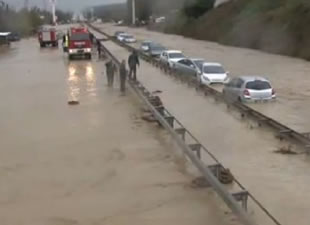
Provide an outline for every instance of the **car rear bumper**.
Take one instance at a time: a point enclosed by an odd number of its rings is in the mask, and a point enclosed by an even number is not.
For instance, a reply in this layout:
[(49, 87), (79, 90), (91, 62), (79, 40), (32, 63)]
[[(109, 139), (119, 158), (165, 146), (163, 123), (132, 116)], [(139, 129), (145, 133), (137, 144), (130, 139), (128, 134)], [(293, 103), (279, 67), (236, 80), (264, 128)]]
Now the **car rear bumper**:
[(271, 102), (276, 101), (276, 97), (271, 97), (269, 98), (243, 98), (243, 102), (248, 103), (258, 103), (267, 102)]

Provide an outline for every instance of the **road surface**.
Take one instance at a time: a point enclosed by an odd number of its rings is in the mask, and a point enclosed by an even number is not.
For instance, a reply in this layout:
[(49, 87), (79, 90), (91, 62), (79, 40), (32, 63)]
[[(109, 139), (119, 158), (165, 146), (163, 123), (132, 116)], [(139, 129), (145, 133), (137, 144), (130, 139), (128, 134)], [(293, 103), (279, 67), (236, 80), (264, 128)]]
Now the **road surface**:
[[(296, 220), (301, 225), (307, 225), (310, 218), (307, 212), (310, 205), (309, 201), (310, 195), (307, 191), (309, 184), (308, 171), (310, 168), (310, 164), (309, 156), (304, 154), (294, 155), (283, 155), (275, 154), (274, 151), (284, 147), (289, 146), (289, 143), (281, 142), (274, 138), (274, 134), (266, 128), (259, 128), (251, 122), (242, 120), (239, 114), (232, 111), (228, 111), (225, 105), (214, 101), (212, 98), (207, 98), (198, 93), (192, 88), (164, 74), (158, 69), (141, 60), (141, 66), (138, 72), (138, 78), (150, 91), (154, 91), (158, 90), (162, 91), (161, 98), (164, 103), (165, 107), (191, 131), (226, 167), (230, 168), (233, 173), (250, 192), (256, 196), (270, 212), (285, 225), (294, 224)], [(123, 48), (110, 41), (102, 43), (119, 59), (127, 59), (129, 53)], [(252, 208), (252, 212), (258, 221), (262, 224), (267, 224), (258, 211)], [(112, 33), (113, 31), (106, 27), (105, 31)], [(298, 152), (303, 152), (296, 147), (292, 148)]]
[[(140, 121), (141, 109), (140, 101), (129, 93), (126, 97), (121, 97), (117, 86), (111, 89), (106, 87), (106, 80), (103, 74), (104, 62), (95, 60), (91, 61), (80, 60), (69, 62), (60, 49), (46, 49), (40, 50), (36, 39), (27, 39), (13, 45), (10, 51), (0, 55), (0, 109), (1, 113), (0, 126), (1, 139), (0, 160), (0, 225), (102, 225), (113, 224), (124, 225), (133, 224), (137, 225), (154, 224), (203, 225), (207, 223), (221, 225), (234, 225), (238, 224), (235, 218), (211, 189), (195, 189), (190, 186), (193, 176), (184, 170), (184, 160), (175, 150), (167, 134), (156, 126)], [(79, 100), (81, 105), (69, 106), (67, 100)]]

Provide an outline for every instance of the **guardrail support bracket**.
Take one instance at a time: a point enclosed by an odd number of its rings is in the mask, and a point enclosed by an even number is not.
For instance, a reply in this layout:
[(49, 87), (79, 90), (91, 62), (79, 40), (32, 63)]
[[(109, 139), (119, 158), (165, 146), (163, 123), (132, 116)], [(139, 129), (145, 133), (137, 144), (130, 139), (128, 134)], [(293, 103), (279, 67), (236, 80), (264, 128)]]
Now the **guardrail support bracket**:
[(201, 144), (190, 144), (189, 147), (192, 151), (196, 152), (197, 157), (200, 159), (201, 159)]
[(186, 129), (184, 128), (177, 128), (175, 129), (176, 133), (177, 133), (181, 135), (183, 141), (185, 141), (185, 139)]
[(232, 194), (232, 196), (237, 200), (235, 201), (241, 202), (242, 207), (246, 212), (247, 210), (247, 205), (248, 195), (249, 195), (248, 191), (244, 190), (243, 191), (237, 192)]

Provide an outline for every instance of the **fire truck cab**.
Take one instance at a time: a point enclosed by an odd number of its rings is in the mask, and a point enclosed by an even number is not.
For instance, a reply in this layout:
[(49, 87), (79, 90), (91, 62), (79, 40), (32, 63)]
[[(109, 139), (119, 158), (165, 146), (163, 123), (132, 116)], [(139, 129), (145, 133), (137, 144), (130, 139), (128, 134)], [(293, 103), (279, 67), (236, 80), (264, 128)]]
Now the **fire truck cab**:
[(41, 27), (41, 28), (38, 33), (38, 38), (40, 45), (41, 48), (43, 48), (47, 46), (48, 45), (50, 45), (54, 47), (58, 47), (58, 42), (56, 29), (53, 27)]
[(92, 44), (90, 34), (87, 28), (83, 27), (78, 27), (80, 28), (70, 28), (68, 34), (69, 36), (68, 41), (69, 39), (68, 48), (68, 55), (69, 59), (71, 59), (75, 56), (84, 56), (89, 59), (93, 58), (92, 57)]

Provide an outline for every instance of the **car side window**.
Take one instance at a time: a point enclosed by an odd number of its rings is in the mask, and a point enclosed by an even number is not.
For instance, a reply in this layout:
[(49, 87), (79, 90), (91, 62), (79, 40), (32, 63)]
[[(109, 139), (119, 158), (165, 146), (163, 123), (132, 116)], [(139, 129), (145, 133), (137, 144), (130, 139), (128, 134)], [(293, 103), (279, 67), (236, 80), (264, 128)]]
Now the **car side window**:
[(180, 60), (179, 63), (185, 65), (186, 65), (186, 61), (184, 60)]
[(188, 63), (188, 67), (189, 66), (193, 68), (195, 68), (195, 66), (192, 61), (188, 60), (187, 59)]

